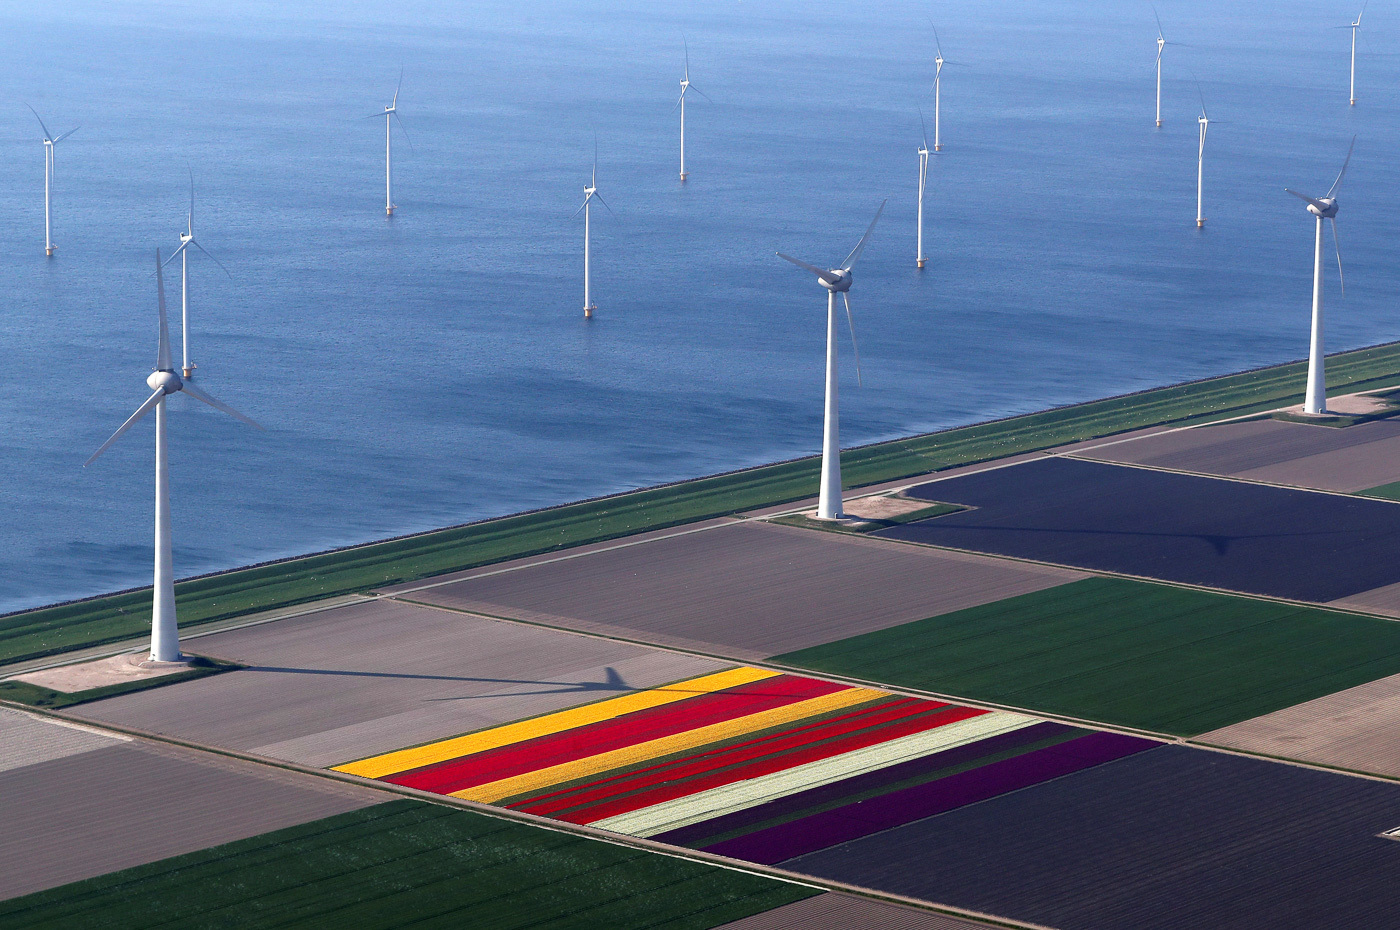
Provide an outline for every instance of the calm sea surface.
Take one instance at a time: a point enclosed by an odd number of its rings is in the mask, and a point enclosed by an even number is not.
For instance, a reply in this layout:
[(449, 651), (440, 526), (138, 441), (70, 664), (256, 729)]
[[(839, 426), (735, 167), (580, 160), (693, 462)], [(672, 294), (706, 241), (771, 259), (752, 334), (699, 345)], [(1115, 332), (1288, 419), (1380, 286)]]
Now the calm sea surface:
[[(264, 434), (180, 396), (172, 401), (171, 451), (176, 573), (183, 576), (805, 454), (820, 448), (825, 291), (772, 252), (837, 263), (889, 198), (852, 290), (865, 376), (860, 390), (844, 343), (842, 444), (851, 445), (1302, 357), (1306, 350), (1313, 222), (1284, 186), (1325, 193), (1354, 133), (1361, 137), (1340, 203), (1346, 299), (1329, 265), (1329, 350), (1400, 338), (1395, 296), (1400, 287), (1400, 67), (1394, 14), (1372, 9), (1358, 63), (1359, 106), (1347, 107), (1350, 7), (1312, 2), (1158, 3), (1169, 41), (1161, 129), (1153, 127), (1155, 27), (1148, 4), (1065, 2), (826, 3), (738, 2), (650, 3), (65, 3), (0, 3), (0, 361), (0, 611), (150, 582), (153, 426), (145, 421), (91, 468), (81, 464), (143, 399), (156, 348), (154, 249), (178, 247), (191, 167), (197, 181), (196, 233), (233, 274), (192, 261), (192, 348), (200, 385), (270, 427)], [(925, 272), (913, 267), (919, 107), (932, 119), (933, 11), (944, 47), (943, 150), (930, 169)], [(597, 134), (599, 186), (614, 212), (594, 212), (594, 322), (581, 319), (582, 217), (575, 219)], [(27, 101), (57, 133), (82, 124), (57, 150), (53, 260), (43, 258), (42, 142)], [(395, 145), (397, 216), (383, 216), (383, 120), (401, 66), (403, 137)], [(687, 184), (677, 182), (675, 101), (685, 39), (700, 98), (689, 98)], [(1194, 228), (1198, 78), (1213, 120), (1205, 162), (1207, 229)]]

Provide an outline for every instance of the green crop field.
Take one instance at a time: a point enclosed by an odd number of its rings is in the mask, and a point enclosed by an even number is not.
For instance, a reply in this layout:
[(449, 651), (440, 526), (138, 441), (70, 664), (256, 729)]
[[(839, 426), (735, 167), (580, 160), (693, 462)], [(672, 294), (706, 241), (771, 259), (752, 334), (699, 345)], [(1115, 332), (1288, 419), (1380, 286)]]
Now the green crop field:
[[(795, 500), (815, 494), (820, 461), (814, 457), (589, 501), (181, 582), (175, 591), (182, 626), (189, 626), (506, 560)], [(853, 449), (843, 453), (843, 475), (848, 487), (868, 485), (1159, 424), (1197, 422), (1264, 411), (1300, 401), (1305, 368), (1300, 362)], [(149, 630), (150, 589), (0, 616), (0, 665), (136, 637)], [(1400, 379), (1400, 343), (1339, 354), (1328, 361), (1328, 387), (1353, 391), (1390, 385)]]
[(1400, 672), (1400, 623), (1336, 612), (1121, 579), (1093, 578), (776, 657), (775, 663), (1174, 735), (1194, 735)]
[(204, 928), (283, 927), (371, 930), (411, 926), (420, 930), (474, 928), (579, 928), (704, 930), (816, 894), (814, 889), (415, 801), (400, 800), (103, 876), (0, 903), (0, 927), (75, 930), (145, 930), (152, 927)]
[(1400, 482), (1395, 482), (1357, 492), (1358, 495), (1381, 499), (1396, 501), (1400, 501)]

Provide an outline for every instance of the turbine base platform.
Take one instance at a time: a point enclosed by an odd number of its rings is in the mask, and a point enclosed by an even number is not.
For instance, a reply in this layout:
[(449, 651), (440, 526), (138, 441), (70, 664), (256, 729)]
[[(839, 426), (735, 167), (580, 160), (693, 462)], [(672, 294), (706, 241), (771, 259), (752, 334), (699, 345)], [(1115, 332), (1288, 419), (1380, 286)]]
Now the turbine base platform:
[(585, 319), (592, 319), (596, 310), (596, 305), (591, 305), (584, 308), (584, 315)]
[(1203, 228), (1205, 224), (1205, 218), (1198, 218), (1196, 222), (1197, 228)]
[(679, 180), (683, 182), (687, 180), (687, 173), (683, 172), (679, 176)]
[(197, 366), (192, 363), (190, 365), (182, 368), (182, 377), (186, 380), (192, 379), (193, 371)]
[(1351, 98), (1350, 100), (1350, 104), (1348, 105), (1354, 106), (1356, 102), (1356, 98)]
[(1159, 128), (1163, 125), (1161, 120), (1156, 120), (1156, 127)]
[(392, 216), (394, 212), (395, 206), (386, 207), (386, 216)]
[(162, 661), (148, 655), (144, 660), (134, 663), (138, 668), (156, 670), (187, 666), (191, 665), (196, 657), (181, 653), (177, 659), (169, 661)]
[(941, 151), (942, 147), (941, 144), (936, 144), (934, 147), (934, 151)]
[(922, 270), (925, 267), (926, 261), (925, 259), (917, 259), (917, 267)]
[(46, 249), (46, 257), (52, 257), (57, 248), (53, 246), (47, 246)]

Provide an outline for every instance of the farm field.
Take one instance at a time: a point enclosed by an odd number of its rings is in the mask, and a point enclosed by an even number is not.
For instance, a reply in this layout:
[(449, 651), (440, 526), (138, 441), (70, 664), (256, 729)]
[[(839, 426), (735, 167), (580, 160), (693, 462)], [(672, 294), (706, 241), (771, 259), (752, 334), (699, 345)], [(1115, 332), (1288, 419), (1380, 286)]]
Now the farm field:
[(813, 889), (699, 863), (621, 847), (410, 800), (398, 800), (0, 903), (0, 924), (7, 927), (120, 930), (167, 926), (378, 928), (402, 927), (587, 928), (705, 930), (816, 894)]
[(1095, 462), (1061, 456), (1045, 456), (1032, 461), (926, 483), (906, 491), (909, 497), (966, 504), (974, 509), (879, 531), (877, 536), (1101, 571), (1322, 604), (1400, 582), (1400, 565), (1373, 555), (1400, 544), (1400, 510), (1388, 501)]
[(1121, 579), (1094, 578), (774, 657), (784, 665), (1162, 733), (1195, 735), (1400, 672), (1400, 627), (1393, 622), (1325, 610)]

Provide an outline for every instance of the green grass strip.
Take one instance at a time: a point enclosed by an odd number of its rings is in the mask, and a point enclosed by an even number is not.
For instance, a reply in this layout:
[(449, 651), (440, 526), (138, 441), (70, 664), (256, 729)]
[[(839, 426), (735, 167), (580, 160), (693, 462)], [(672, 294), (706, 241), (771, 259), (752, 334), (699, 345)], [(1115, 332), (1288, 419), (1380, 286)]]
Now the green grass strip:
[[(186, 627), (502, 561), (801, 499), (815, 493), (820, 460), (811, 457), (341, 550), (186, 580), (175, 586), (181, 622)], [(1182, 424), (1261, 412), (1300, 401), (1305, 363), (1293, 363), (853, 449), (843, 453), (843, 476), (848, 487), (863, 486), (1160, 424)], [(139, 637), (149, 629), (151, 594), (147, 588), (0, 617), (0, 665)], [(1328, 387), (1356, 391), (1387, 386), (1400, 380), (1400, 342), (1336, 355), (1328, 361)]]
[(775, 657), (783, 664), (894, 685), (1169, 734), (1195, 735), (1400, 672), (1400, 622), (1122, 579), (1092, 578)]
[(367, 930), (402, 927), (581, 928), (704, 930), (813, 895), (816, 891), (761, 877), (408, 800), (400, 800), (168, 859), (0, 903), (0, 925), (7, 927), (111, 930), (169, 928), (298, 927)]

